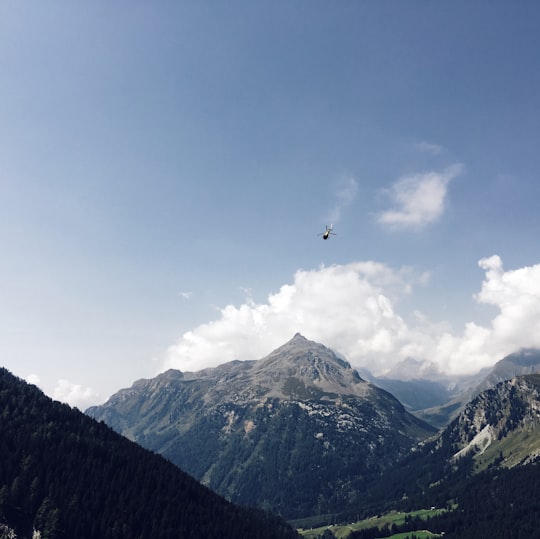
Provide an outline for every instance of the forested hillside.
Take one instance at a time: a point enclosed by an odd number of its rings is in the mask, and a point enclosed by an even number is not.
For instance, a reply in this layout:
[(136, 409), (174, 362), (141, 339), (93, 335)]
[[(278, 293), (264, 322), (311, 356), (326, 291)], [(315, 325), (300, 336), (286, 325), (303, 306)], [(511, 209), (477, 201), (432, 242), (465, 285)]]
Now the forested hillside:
[(456, 476), (450, 481), (445, 481), (444, 485), (432, 485), (422, 496), (394, 502), (395, 508), (413, 507), (430, 507), (429, 503), (442, 502), (444, 510), (434, 511), (434, 515), (423, 520), (409, 519), (403, 525), (383, 528), (371, 527), (350, 533), (348, 539), (379, 539), (400, 532), (412, 538), (417, 530), (427, 530), (440, 536), (444, 534), (445, 539), (530, 539), (539, 537), (540, 515), (540, 464), (529, 464), (513, 469), (492, 469), (473, 476)]
[[(353, 520), (354, 514), (365, 517), (395, 509), (406, 511), (422, 508), (436, 507), (448, 509), (426, 522), (425, 527), (433, 532), (445, 532), (445, 537), (460, 538), (505, 538), (510, 539), (539, 537), (540, 509), (539, 410), (540, 376), (535, 374), (517, 377), (482, 393), (467, 405), (457, 418), (436, 437), (428, 441), (393, 468), (384, 472), (380, 480), (366, 486), (362, 505), (341, 520)], [(350, 536), (365, 539), (384, 536), (379, 530), (362, 531)]]
[(297, 533), (281, 520), (263, 512), (236, 507), (213, 493), (163, 458), (144, 449), (117, 434), (108, 427), (67, 406), (51, 400), (36, 388), (15, 377), (4, 369), (0, 369), (0, 522), (5, 521), (22, 538), (32, 537), (32, 529), (40, 530), (42, 539), (185, 538), (237, 538), (244, 537), (266, 539), (295, 537)]

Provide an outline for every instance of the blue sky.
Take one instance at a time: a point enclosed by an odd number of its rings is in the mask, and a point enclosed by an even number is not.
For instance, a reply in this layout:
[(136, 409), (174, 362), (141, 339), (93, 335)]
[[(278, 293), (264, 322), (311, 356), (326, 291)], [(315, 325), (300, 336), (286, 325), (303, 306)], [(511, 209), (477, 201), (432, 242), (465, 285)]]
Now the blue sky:
[[(540, 346), (540, 257), (538, 253), (540, 171), (540, 5), (535, 1), (287, 1), (261, 2), (159, 1), (2, 1), (0, 7), (0, 364), (43, 388), (49, 395), (82, 407), (102, 401), (118, 389), (169, 367), (193, 370), (236, 358), (257, 359), (300, 332), (343, 353), (352, 364), (383, 373), (410, 356), (448, 373), (474, 372), (522, 346)], [(316, 235), (332, 222), (337, 235), (325, 243)]]

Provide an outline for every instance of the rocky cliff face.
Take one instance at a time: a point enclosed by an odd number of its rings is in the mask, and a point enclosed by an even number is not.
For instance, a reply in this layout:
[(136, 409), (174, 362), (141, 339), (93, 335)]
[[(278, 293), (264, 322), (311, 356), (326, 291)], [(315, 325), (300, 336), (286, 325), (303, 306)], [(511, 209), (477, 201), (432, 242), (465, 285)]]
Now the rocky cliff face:
[(107, 423), (118, 431), (146, 447), (162, 454), (201, 481), (233, 501), (271, 510), (288, 518), (332, 512), (355, 497), (358, 484), (367, 481), (408, 453), (416, 443), (433, 433), (433, 429), (407, 412), (399, 402), (388, 393), (363, 380), (347, 362), (322, 345), (308, 340), (297, 333), (293, 339), (264, 358), (256, 361), (233, 362), (195, 373), (167, 372), (151, 380), (142, 380), (114, 395), (105, 405), (88, 409), (88, 414)]
[(540, 374), (520, 376), (503, 382), (494, 387), (483, 392), (467, 404), (457, 418), (447, 428), (448, 440), (454, 445), (456, 458), (465, 454), (474, 454), (479, 468), (495, 464), (509, 467), (530, 462), (540, 457)]

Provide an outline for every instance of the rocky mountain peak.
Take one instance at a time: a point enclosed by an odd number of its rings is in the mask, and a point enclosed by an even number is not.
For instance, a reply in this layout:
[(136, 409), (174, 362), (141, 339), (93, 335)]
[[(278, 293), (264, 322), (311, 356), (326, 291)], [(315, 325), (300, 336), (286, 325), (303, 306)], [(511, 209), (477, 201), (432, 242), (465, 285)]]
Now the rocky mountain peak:
[(349, 363), (326, 347), (296, 333), (291, 340), (261, 359), (231, 362), (192, 373), (168, 372), (153, 380), (142, 382), (124, 395), (123, 399), (111, 398), (105, 405), (88, 410), (89, 415), (106, 422), (125, 436), (164, 456), (217, 492), (242, 505), (256, 505), (292, 519), (336, 510), (356, 495), (357, 487), (406, 455), (417, 442), (434, 433), (433, 429), (407, 412), (399, 402), (387, 392), (363, 380)]
[(270, 388), (271, 395), (281, 397), (289, 395), (291, 387), (295, 386), (307, 388), (314, 388), (325, 393), (361, 395), (365, 396), (368, 391), (369, 384), (363, 380), (348, 362), (338, 357), (332, 350), (321, 344), (309, 340), (297, 332), (292, 339), (254, 364), (252, 375), (252, 382)]

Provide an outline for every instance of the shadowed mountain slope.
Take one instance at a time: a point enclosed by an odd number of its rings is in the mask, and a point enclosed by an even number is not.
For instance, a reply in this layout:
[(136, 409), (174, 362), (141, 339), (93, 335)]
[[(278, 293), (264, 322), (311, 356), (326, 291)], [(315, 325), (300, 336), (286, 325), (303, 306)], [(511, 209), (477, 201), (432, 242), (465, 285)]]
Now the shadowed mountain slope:
[(31, 538), (35, 528), (43, 539), (119, 539), (134, 537), (146, 539), (208, 538), (224, 538), (255, 537), (273, 539), (295, 537), (296, 533), (282, 521), (265, 513), (236, 507), (197, 482), (165, 459), (144, 449), (78, 411), (48, 398), (41, 391), (17, 378), (4, 369), (0, 369), (0, 522), (5, 523), (23, 539)]

